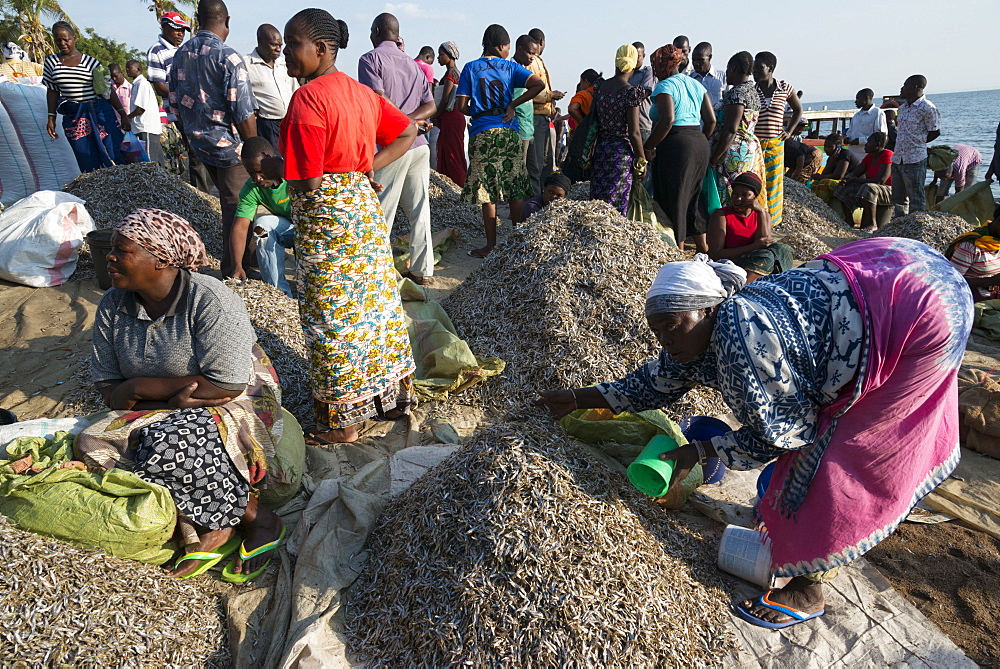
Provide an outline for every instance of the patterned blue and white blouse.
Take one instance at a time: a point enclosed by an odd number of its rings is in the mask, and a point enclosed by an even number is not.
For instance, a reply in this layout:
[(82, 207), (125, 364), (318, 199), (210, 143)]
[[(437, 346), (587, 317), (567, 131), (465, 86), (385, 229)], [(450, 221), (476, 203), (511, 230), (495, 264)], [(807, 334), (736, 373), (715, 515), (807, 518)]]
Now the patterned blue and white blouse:
[(834, 401), (843, 387), (851, 382), (858, 370), (863, 334), (863, 318), (844, 274), (829, 260), (813, 260), (798, 268), (756, 280), (719, 306), (709, 348), (699, 359), (685, 365), (673, 361), (665, 352), (620, 380), (597, 386), (615, 413), (662, 408), (680, 399), (690, 389), (700, 384), (717, 389), (743, 426), (712, 441), (724, 463), (735, 470), (761, 467), (787, 450), (799, 450), (816, 439), (819, 408)]

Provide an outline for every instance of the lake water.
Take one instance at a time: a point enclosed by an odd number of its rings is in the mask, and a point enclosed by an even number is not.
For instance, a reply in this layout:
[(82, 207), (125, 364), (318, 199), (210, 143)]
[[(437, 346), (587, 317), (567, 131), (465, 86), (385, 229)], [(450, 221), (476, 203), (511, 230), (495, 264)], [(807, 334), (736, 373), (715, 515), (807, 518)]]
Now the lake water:
[[(978, 172), (981, 181), (993, 157), (997, 125), (1000, 120), (1000, 90), (989, 90), (944, 94), (928, 94), (927, 98), (937, 107), (941, 115), (941, 136), (931, 144), (964, 144), (974, 147), (982, 154), (984, 161)], [(824, 107), (834, 110), (855, 108), (853, 99), (824, 102), (807, 102), (802, 105), (806, 109), (820, 110)], [(992, 189), (995, 197), (1000, 196), (1000, 184), (994, 182)], [(928, 181), (933, 176), (928, 171)], [(880, 102), (882, 98), (876, 98), (876, 103)]]

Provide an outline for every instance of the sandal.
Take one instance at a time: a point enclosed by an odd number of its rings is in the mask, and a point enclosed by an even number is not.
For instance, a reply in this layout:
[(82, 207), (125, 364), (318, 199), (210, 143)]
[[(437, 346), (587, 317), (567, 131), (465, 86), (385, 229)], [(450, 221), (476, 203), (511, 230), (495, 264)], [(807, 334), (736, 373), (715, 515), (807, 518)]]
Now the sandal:
[(481, 249), (473, 249), (468, 252), (469, 257), (484, 259), (489, 256), (489, 252), (485, 252)]
[[(750, 607), (744, 607), (742, 603), (735, 605), (735, 612), (742, 619), (756, 626), (771, 629), (780, 629), (795, 625), (824, 615), (825, 608), (813, 613), (808, 613), (771, 601), (769, 596), (775, 589), (769, 589), (760, 595)], [(756, 606), (761, 606), (793, 618), (789, 621), (778, 623), (767, 621), (751, 613), (749, 609)]]
[[(221, 579), (230, 583), (244, 583), (255, 578), (264, 572), (269, 566), (272, 560), (268, 559), (263, 566), (249, 574), (239, 573), (232, 572), (236, 561), (234, 559), (223, 569)], [(286, 533), (286, 528), (283, 524), (278, 538), (247, 553), (243, 544), (239, 545), (239, 554), (241, 559), (241, 563), (253, 558), (266, 552), (275, 550), (282, 542)]]
[(228, 541), (213, 552), (197, 552), (186, 553), (177, 560), (174, 565), (175, 571), (182, 562), (190, 560), (200, 561), (201, 563), (194, 571), (189, 574), (178, 577), (184, 579), (190, 579), (205, 573), (206, 572), (226, 557), (234, 552), (240, 546), (241, 538), (234, 534)]

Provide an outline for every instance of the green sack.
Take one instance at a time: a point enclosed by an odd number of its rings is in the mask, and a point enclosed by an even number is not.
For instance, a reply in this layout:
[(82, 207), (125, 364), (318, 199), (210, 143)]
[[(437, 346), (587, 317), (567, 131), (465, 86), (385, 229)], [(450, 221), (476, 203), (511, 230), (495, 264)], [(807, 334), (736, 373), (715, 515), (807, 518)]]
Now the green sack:
[(927, 169), (937, 172), (948, 169), (954, 161), (958, 158), (959, 152), (951, 147), (946, 145), (936, 145), (928, 148)]
[(974, 227), (980, 227), (992, 221), (995, 204), (989, 181), (983, 181), (974, 184), (940, 202), (937, 207), (941, 211), (960, 216)]
[(676, 247), (677, 243), (673, 230), (669, 227), (667, 216), (649, 194), (642, 184), (640, 179), (636, 178), (633, 182), (626, 217), (630, 220), (644, 223), (652, 226), (663, 241), (671, 246)]
[(99, 64), (94, 69), (92, 75), (92, 81), (95, 93), (100, 96), (108, 99), (111, 86), (111, 80), (110, 71), (108, 67)]
[[(621, 473), (625, 474), (625, 469), (639, 454), (654, 436), (662, 434), (668, 436), (681, 446), (688, 443), (679, 426), (659, 410), (644, 411), (635, 414), (623, 413), (615, 415), (606, 409), (585, 409), (575, 411), (559, 420), (560, 424), (569, 435), (587, 444), (595, 447), (622, 465)], [(678, 509), (704, 481), (704, 475), (700, 464), (695, 466), (679, 486), (672, 489), (666, 496), (659, 498), (659, 502), (668, 508)]]
[[(70, 460), (74, 436), (59, 431), (52, 440), (35, 437), (24, 437), (14, 440), (7, 448), (10, 460), (0, 462), (0, 513), (20, 529), (66, 541), (75, 545), (101, 549), (114, 556), (159, 565), (170, 559), (176, 548), (171, 540), (176, 520), (176, 508), (168, 490), (161, 486), (144, 481), (126, 470), (116, 469), (101, 471), (58, 469), (58, 464)], [(37, 467), (46, 467), (39, 473), (15, 474), (9, 464), (29, 453)]]
[(273, 510), (287, 503), (301, 489), (301, 480), (306, 468), (306, 446), (302, 428), (294, 416), (282, 407), (283, 426), (281, 439), (276, 445), (274, 457), (268, 461), (268, 472), (266, 486), (261, 489), (259, 500), (265, 507)]
[(434, 400), (445, 400), (451, 394), (465, 389), (503, 371), (505, 364), (500, 358), (476, 356), (465, 341), (459, 337), (448, 315), (439, 303), (431, 299), (429, 292), (408, 279), (402, 279), (399, 286), (409, 338), (416, 366), (414, 378), (414, 388), (423, 399)]
[(974, 320), (972, 334), (988, 338), (996, 341), (1000, 341), (1000, 299), (994, 299), (974, 303)]

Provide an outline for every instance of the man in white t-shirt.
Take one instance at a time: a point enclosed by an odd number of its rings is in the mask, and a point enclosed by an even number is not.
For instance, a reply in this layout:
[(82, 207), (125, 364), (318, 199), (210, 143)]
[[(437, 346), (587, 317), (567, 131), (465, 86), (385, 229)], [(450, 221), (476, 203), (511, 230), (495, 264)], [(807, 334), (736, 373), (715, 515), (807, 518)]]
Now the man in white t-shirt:
[(870, 135), (876, 132), (888, 133), (888, 126), (884, 111), (873, 104), (874, 94), (873, 90), (868, 87), (857, 92), (855, 103), (859, 110), (852, 118), (846, 134), (846, 144), (863, 146)]
[(160, 137), (162, 130), (162, 123), (156, 96), (152, 86), (142, 73), (140, 62), (133, 59), (126, 64), (126, 72), (132, 79), (131, 95), (128, 116), (132, 123), (132, 129), (141, 141), (145, 143), (147, 153), (151, 161), (165, 168), (166, 160), (160, 141)]

